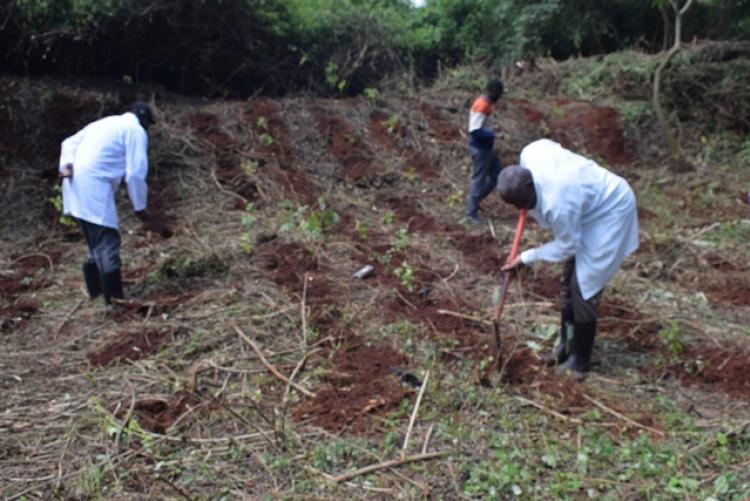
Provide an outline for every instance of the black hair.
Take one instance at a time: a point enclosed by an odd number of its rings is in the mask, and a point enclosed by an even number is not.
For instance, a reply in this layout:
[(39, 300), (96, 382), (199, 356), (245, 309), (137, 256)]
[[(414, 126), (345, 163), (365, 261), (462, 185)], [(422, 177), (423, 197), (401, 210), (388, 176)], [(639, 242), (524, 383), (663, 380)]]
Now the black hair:
[(494, 94), (502, 98), (504, 91), (504, 86), (502, 82), (498, 79), (491, 79), (486, 86), (486, 91), (490, 94)]

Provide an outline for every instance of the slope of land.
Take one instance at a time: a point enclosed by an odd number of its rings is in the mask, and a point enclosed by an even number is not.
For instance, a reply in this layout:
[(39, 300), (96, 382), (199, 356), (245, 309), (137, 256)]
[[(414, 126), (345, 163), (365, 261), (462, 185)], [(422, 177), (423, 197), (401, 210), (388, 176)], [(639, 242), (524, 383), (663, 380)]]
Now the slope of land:
[[(168, 240), (140, 229), (121, 195), (124, 274), (129, 303), (109, 312), (84, 298), (79, 268), (85, 246), (76, 229), (61, 223), (49, 199), (55, 199), (54, 169), (60, 140), (93, 118), (122, 109), (133, 97), (127, 87), (1, 77), (0, 150), (4, 209), (0, 255), (0, 389), (0, 493), (10, 499), (209, 499), (538, 498), (696, 498), (739, 499), (750, 494), (750, 403), (750, 208), (736, 197), (747, 185), (747, 152), (731, 133), (708, 133), (687, 123), (682, 135), (692, 167), (678, 172), (665, 160), (663, 144), (647, 111), (619, 101), (593, 103), (559, 95), (540, 98), (518, 83), (498, 109), (504, 162), (513, 162), (522, 145), (545, 134), (597, 159), (631, 182), (639, 199), (641, 247), (605, 291), (594, 373), (581, 385), (559, 377), (540, 363), (557, 327), (558, 266), (541, 266), (522, 272), (512, 286), (502, 322), (503, 364), (489, 386), (480, 384), (493, 347), (489, 312), (517, 215), (494, 196), (484, 204), (493, 227), (467, 228), (460, 223), (469, 167), (463, 122), (474, 93), (444, 87), (418, 95), (332, 100), (309, 98), (194, 101), (157, 92), (158, 124), (151, 137), (151, 203), (175, 232)], [(401, 449), (415, 461), (345, 478), (338, 476), (365, 466), (401, 458)], [(524, 247), (541, 243), (550, 237), (532, 223), (524, 236)], [(352, 279), (352, 273), (369, 263), (376, 271), (370, 279)], [(426, 383), (412, 427), (410, 422), (420, 389), (414, 377)]]

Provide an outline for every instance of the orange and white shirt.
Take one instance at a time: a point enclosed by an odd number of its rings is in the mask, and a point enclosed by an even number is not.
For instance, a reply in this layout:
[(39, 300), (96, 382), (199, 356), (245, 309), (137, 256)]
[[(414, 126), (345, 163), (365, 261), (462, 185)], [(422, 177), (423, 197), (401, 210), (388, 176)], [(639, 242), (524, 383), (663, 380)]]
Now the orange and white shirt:
[(493, 112), (493, 103), (485, 96), (481, 94), (474, 102), (470, 110), (468, 130), (470, 137), (470, 146), (484, 150), (493, 149), (495, 134), (495, 126), (492, 114)]

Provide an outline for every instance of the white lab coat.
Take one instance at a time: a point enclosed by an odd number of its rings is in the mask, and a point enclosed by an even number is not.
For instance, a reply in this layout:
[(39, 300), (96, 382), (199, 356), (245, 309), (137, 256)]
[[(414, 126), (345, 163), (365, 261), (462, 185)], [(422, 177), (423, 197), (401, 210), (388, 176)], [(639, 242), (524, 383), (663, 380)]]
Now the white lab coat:
[(59, 168), (61, 172), (66, 164), (73, 164), (73, 178), (64, 180), (62, 190), (64, 214), (99, 225), (116, 229), (119, 227), (115, 199), (115, 195), (123, 178), (127, 184), (128, 193), (135, 211), (142, 211), (147, 207), (148, 136), (135, 115), (129, 112), (121, 115), (106, 117), (88, 125), (74, 135), (64, 140), (62, 144)]
[(524, 251), (521, 255), (522, 263), (529, 264), (537, 261), (562, 262), (575, 255), (577, 279), (584, 299), (588, 299), (600, 291), (619, 269), (624, 259), (638, 248), (639, 243), (636, 201), (633, 191), (624, 179), (599, 166), (593, 161), (565, 149), (551, 140), (543, 139), (530, 144), (521, 152), (520, 163), (532, 172), (537, 197), (536, 207), (529, 212), (543, 227), (553, 231), (555, 239), (540, 247)]

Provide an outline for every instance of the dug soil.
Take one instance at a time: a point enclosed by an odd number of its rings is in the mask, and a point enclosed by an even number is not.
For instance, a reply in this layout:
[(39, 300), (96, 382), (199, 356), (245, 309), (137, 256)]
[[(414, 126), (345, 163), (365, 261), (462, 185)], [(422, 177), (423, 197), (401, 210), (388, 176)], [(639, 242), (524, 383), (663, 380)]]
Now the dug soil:
[(167, 342), (169, 335), (168, 331), (158, 330), (151, 330), (143, 332), (127, 332), (118, 334), (117, 338), (97, 350), (87, 354), (87, 358), (90, 364), (94, 366), (105, 366), (117, 362), (133, 361), (142, 359), (157, 351)]
[(302, 403), (293, 410), (293, 416), (298, 420), (308, 421), (317, 426), (336, 432), (370, 433), (375, 431), (377, 417), (381, 417), (398, 407), (406, 393), (401, 384), (392, 373), (392, 368), (403, 367), (406, 363), (405, 357), (388, 346), (362, 346), (352, 351), (344, 351), (334, 357), (331, 370), (325, 376), (327, 384), (318, 390), (316, 396)]

